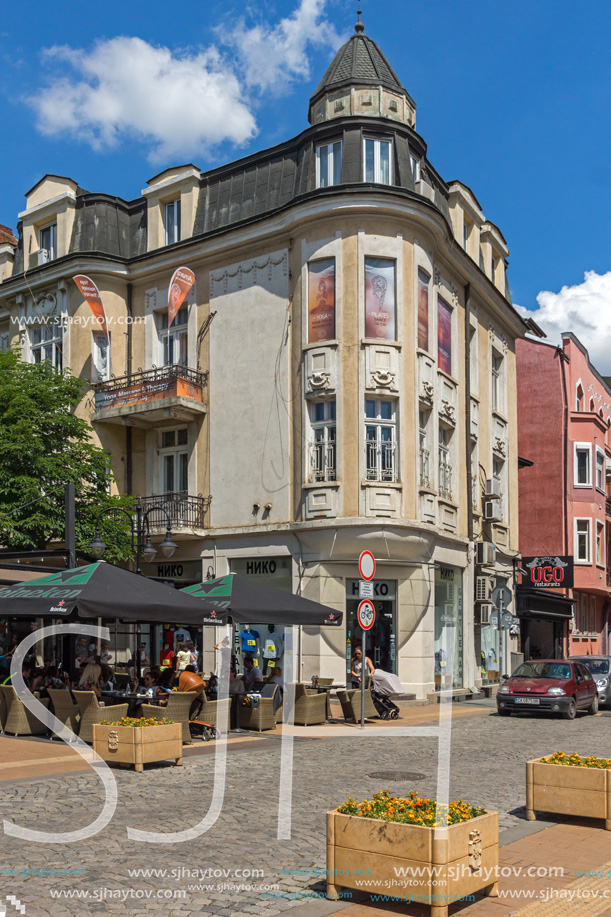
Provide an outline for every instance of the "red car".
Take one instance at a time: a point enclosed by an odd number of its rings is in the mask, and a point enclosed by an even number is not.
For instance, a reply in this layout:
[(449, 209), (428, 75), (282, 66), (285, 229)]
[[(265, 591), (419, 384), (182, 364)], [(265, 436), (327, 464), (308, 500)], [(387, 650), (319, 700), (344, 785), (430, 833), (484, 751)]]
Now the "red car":
[(578, 709), (585, 710), (590, 714), (596, 714), (598, 710), (598, 695), (596, 683), (586, 666), (573, 660), (548, 659), (550, 660), (532, 660), (522, 663), (511, 676), (499, 687), (496, 699), (498, 716), (508, 716), (513, 712), (528, 710), (539, 712), (561, 713), (566, 719), (574, 719)]

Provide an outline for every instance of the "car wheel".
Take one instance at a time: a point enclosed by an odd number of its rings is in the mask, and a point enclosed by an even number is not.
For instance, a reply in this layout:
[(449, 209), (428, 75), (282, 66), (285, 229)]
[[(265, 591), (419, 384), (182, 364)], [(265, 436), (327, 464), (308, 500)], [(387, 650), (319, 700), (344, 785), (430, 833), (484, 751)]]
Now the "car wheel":
[(567, 709), (562, 715), (564, 719), (574, 720), (576, 715), (577, 707), (576, 703), (575, 698), (571, 698)]
[(497, 711), (498, 715), (502, 717), (506, 717), (511, 716), (511, 711), (498, 709)]
[(592, 700), (591, 705), (587, 709), (587, 713), (591, 715), (596, 715), (598, 711), (599, 707), (599, 702), (597, 694)]

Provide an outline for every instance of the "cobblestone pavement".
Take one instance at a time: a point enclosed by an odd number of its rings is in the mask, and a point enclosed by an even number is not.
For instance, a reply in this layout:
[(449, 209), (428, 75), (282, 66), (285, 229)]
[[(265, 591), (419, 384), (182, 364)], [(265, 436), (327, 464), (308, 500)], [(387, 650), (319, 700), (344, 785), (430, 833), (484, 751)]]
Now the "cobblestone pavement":
[[(148, 767), (144, 774), (114, 769), (120, 801), (112, 823), (101, 834), (75, 845), (42, 845), (4, 836), (0, 852), (3, 895), (15, 895), (26, 907), (25, 917), (63, 917), (67, 915), (120, 915), (126, 917), (161, 914), (174, 917), (208, 914), (231, 915), (273, 915), (302, 902), (314, 890), (323, 891), (322, 872), (325, 866), (325, 812), (350, 796), (361, 799), (388, 785), (399, 795), (412, 789), (433, 797), (436, 791), (437, 740), (394, 736), (367, 739), (358, 734), (346, 739), (304, 739), (295, 741), (292, 839), (277, 841), (278, 789), (280, 746), (229, 753), (225, 804), (216, 825), (199, 839), (174, 846), (129, 842), (125, 826), (155, 831), (175, 831), (197, 823), (207, 810), (211, 796), (214, 760), (212, 756), (186, 758), (184, 767)], [(501, 828), (511, 827), (524, 818), (524, 764), (527, 759), (560, 749), (611, 756), (610, 715), (595, 717), (581, 716), (573, 722), (532, 717), (500, 719), (491, 711), (452, 722), (451, 794), (499, 811)], [(96, 775), (76, 774), (1, 784), (0, 816), (32, 829), (63, 832), (89, 824), (101, 810), (103, 794)], [(402, 770), (423, 776), (411, 781), (390, 782), (368, 776), (382, 770)], [(84, 870), (80, 876), (6, 874), (6, 870)], [(88, 893), (88, 898), (53, 898), (51, 893), (64, 890)], [(133, 874), (138, 869), (168, 870), (164, 877)], [(205, 869), (226, 871), (200, 879), (196, 871)], [(248, 870), (260, 870), (255, 879)]]

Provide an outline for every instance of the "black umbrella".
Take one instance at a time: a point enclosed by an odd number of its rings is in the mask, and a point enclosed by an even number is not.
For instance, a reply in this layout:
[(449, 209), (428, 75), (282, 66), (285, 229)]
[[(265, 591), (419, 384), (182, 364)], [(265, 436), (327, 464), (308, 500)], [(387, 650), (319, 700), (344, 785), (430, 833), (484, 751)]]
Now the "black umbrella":
[(27, 615), (34, 617), (56, 617), (69, 616), (75, 609), (81, 618), (110, 618), (157, 623), (175, 621), (196, 626), (225, 624), (227, 616), (220, 609), (162, 583), (157, 582), (102, 561), (75, 569), (66, 569), (0, 590), (0, 616)]
[(253, 623), (285, 625), (307, 625), (340, 626), (343, 614), (328, 607), (250, 578), (231, 573), (225, 576), (185, 588), (179, 591), (204, 600), (209, 605), (216, 607), (220, 613), (230, 614), (236, 623)]

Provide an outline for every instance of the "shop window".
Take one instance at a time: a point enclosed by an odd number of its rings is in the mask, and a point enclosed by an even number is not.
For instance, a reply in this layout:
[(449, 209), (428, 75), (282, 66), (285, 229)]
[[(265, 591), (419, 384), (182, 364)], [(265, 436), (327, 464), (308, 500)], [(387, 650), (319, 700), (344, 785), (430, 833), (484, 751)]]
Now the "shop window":
[(62, 326), (61, 322), (48, 323), (46, 322), (30, 328), (29, 335), (31, 358), (31, 362), (37, 364), (48, 361), (55, 369), (61, 371), (63, 366), (62, 347)]
[(574, 464), (574, 485), (577, 487), (591, 487), (591, 470), (592, 458), (591, 451), (592, 449), (591, 444), (583, 443), (575, 443)]
[(312, 440), (310, 444), (310, 482), (336, 481), (336, 401), (317, 401), (309, 405), (312, 434)]
[(448, 690), (463, 687), (463, 633), (462, 610), (462, 569), (441, 565), (435, 569), (435, 618), (434, 669), (435, 691)]
[(390, 401), (367, 399), (365, 403), (365, 417), (366, 477), (367, 481), (390, 482), (395, 482), (397, 478), (396, 469), (396, 420), (395, 403)]
[(363, 142), (364, 146), (364, 182), (378, 183), (388, 185), (392, 184), (392, 141), (372, 138), (365, 138)]
[(170, 430), (161, 431), (161, 447), (159, 451), (161, 489), (164, 494), (186, 494), (188, 490), (188, 431), (186, 427)]
[(159, 328), (159, 336), (162, 355), (163, 365), (167, 366), (178, 365), (188, 365), (188, 308), (182, 307), (176, 315), (171, 325), (168, 329), (168, 314), (166, 310), (158, 316)]
[(323, 188), (341, 184), (342, 145), (341, 141), (336, 141), (331, 143), (318, 146), (316, 150), (316, 184), (318, 188)]
[[(397, 675), (397, 585), (396, 581), (376, 580), (372, 581), (374, 592), (373, 602), (376, 612), (376, 617), (373, 627), (368, 631), (366, 639), (366, 654), (372, 661), (374, 667)], [(359, 587), (359, 580), (346, 580), (346, 678), (348, 686), (352, 686), (351, 663), (355, 648), (362, 648), (363, 633), (358, 623)]]
[(574, 524), (574, 546), (575, 562), (582, 564), (591, 564), (591, 549), (590, 545), (591, 529), (591, 519), (575, 519)]
[(178, 242), (181, 238), (181, 200), (179, 198), (166, 204), (164, 210), (165, 245), (169, 245)]

